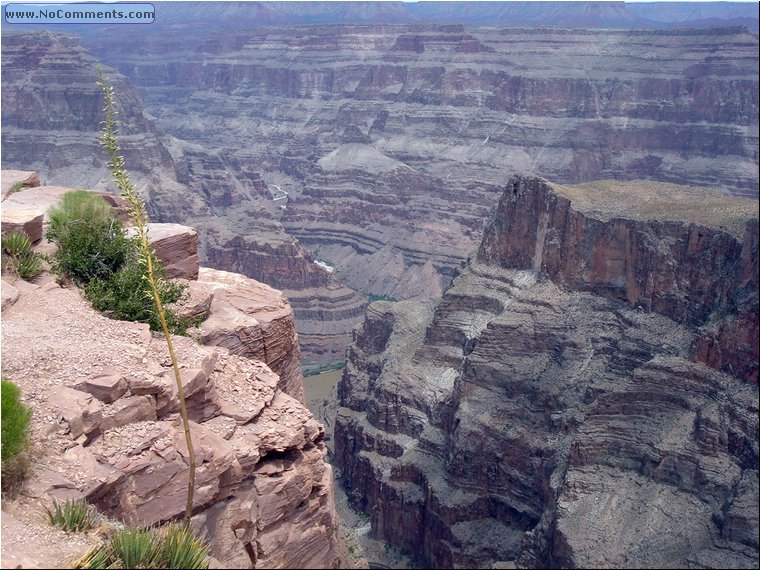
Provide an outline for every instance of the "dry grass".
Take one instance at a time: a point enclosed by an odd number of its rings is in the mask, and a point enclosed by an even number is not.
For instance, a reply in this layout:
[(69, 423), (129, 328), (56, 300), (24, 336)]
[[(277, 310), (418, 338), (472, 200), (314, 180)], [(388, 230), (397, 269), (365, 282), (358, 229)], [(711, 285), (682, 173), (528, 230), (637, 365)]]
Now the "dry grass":
[(758, 217), (758, 199), (721, 194), (713, 189), (644, 180), (628, 181), (600, 180), (576, 185), (562, 185), (551, 183), (558, 193), (570, 199), (575, 209), (593, 217), (605, 221), (617, 217), (641, 220), (648, 219), (683, 221), (720, 229), (742, 239), (746, 220)]

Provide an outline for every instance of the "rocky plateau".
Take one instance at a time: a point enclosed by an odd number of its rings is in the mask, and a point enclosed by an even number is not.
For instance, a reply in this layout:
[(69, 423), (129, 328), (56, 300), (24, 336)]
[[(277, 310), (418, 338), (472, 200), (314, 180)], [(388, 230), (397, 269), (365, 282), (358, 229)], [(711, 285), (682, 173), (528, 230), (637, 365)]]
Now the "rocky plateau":
[(372, 534), (413, 554), (424, 567), (608, 567), (754, 568), (758, 563), (758, 225), (756, 201), (726, 197), (715, 203), (698, 190), (678, 186), (606, 182), (568, 186), (528, 176), (512, 178), (487, 224), (481, 244), (438, 301), (373, 302), (349, 349), (347, 366), (339, 386), (340, 405), (334, 429), (335, 462), (352, 504), (372, 515)]
[[(298, 338), (292, 309), (283, 293), (246, 276), (197, 266), (197, 234), (192, 228), (156, 223), (149, 228), (158, 256), (188, 282), (189, 295), (177, 309), (187, 316), (208, 316), (189, 337), (173, 337), (191, 420), (191, 432), (196, 453), (196, 487), (192, 525), (209, 545), (215, 568), (337, 568), (342, 564), (338, 549), (338, 520), (334, 505), (332, 467), (326, 462), (323, 428), (305, 407)], [(188, 453), (179, 419), (175, 382), (165, 341), (144, 324), (111, 320), (93, 310), (77, 289), (60, 286), (47, 272), (31, 283), (2, 274), (2, 375), (20, 386), (23, 401), (33, 409), (31, 429), (33, 468), (19, 499), (27, 505), (11, 513), (4, 500), (2, 554), (4, 567), (45, 567), (52, 543), (30, 552), (30, 538), (39, 534), (32, 514), (56, 499), (86, 499), (103, 513), (126, 523), (153, 525), (181, 517), (185, 509)], [(3, 194), (3, 228), (7, 212), (22, 211), (31, 203), (43, 214), (67, 188), (43, 186), (30, 173), (3, 173), (4, 181), (24, 180), (31, 187)], [(37, 247), (50, 249), (41, 239)]]

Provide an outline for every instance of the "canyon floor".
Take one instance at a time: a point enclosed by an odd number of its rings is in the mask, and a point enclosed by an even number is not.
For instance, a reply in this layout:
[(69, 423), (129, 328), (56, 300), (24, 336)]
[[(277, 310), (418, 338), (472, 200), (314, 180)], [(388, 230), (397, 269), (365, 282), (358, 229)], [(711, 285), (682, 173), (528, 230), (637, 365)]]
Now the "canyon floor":
[[(343, 554), (349, 568), (416, 568), (411, 558), (399, 550), (383, 542), (369, 536), (370, 526), (369, 516), (350, 507), (347, 496), (340, 483), (336, 479), (335, 492), (336, 509), (340, 518), (340, 536), (344, 550)], [(331, 457), (333, 448), (333, 429), (338, 402), (337, 387), (343, 372), (342, 368), (304, 377), (304, 392), (308, 408), (325, 427), (325, 444)]]

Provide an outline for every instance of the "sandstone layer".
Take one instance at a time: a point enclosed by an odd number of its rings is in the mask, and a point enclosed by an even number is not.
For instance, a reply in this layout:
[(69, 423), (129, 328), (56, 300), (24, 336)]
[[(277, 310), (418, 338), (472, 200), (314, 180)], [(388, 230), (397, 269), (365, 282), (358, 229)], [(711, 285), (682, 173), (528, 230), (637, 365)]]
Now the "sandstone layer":
[[(189, 412), (197, 471), (192, 524), (209, 546), (218, 567), (255, 568), (335, 568), (341, 564), (337, 551), (338, 521), (334, 505), (332, 475), (323, 442), (324, 430), (304, 406), (298, 342), (292, 310), (282, 293), (242, 275), (200, 268), (198, 281), (190, 281), (191, 296), (178, 308), (191, 315), (199, 309), (205, 320), (195, 334), (207, 347), (188, 337), (173, 337)], [(177, 389), (165, 340), (142, 324), (110, 320), (94, 311), (78, 290), (62, 288), (46, 273), (33, 284), (18, 279), (12, 286), (3, 281), (2, 348), (3, 377), (19, 385), (24, 402), (33, 409), (31, 440), (36, 462), (22, 493), (28, 499), (49, 507), (53, 499), (86, 499), (106, 514), (132, 524), (152, 525), (178, 518), (184, 514), (189, 457), (178, 413)], [(187, 250), (185, 258), (172, 257), (181, 267), (188, 267), (196, 257)], [(3, 544), (3, 561), (17, 556)]]
[[(372, 514), (372, 533), (414, 554), (422, 564), (437, 567), (483, 567), (514, 561), (525, 567), (756, 567), (758, 563), (758, 384), (758, 258), (756, 209), (737, 238), (736, 218), (746, 204), (727, 200), (698, 225), (690, 222), (683, 202), (659, 203), (655, 220), (647, 210), (647, 192), (632, 206), (601, 200), (592, 209), (582, 200), (588, 188), (553, 185), (534, 177), (511, 179), (486, 227), (483, 243), (438, 302), (372, 303), (349, 349), (349, 359), (339, 389), (341, 403), (335, 424), (335, 456), (343, 484), (356, 506)], [(615, 192), (599, 182), (594, 192)]]

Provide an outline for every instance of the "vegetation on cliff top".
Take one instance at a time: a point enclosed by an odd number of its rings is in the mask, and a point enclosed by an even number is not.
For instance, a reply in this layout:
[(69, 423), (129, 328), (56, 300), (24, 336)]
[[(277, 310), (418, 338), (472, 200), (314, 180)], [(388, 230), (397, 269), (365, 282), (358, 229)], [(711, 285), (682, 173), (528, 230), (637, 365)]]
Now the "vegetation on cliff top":
[[(82, 190), (64, 193), (59, 205), (50, 210), (50, 225), (46, 238), (57, 245), (57, 250), (53, 258), (53, 271), (60, 276), (69, 278), (84, 288), (87, 297), (96, 309), (116, 319), (148, 323), (152, 330), (161, 330), (161, 321), (153, 300), (147, 276), (147, 266), (140, 261), (140, 243), (136, 237), (129, 237), (121, 222), (116, 219), (114, 210), (98, 195)], [(167, 279), (160, 263), (151, 251), (158, 286), (165, 303), (178, 302), (184, 293), (185, 287)], [(166, 317), (171, 333), (185, 334), (190, 322), (167, 309)]]
[(208, 548), (192, 534), (194, 533), (187, 526), (174, 524), (158, 529), (150, 529), (128, 528), (112, 535), (105, 545), (92, 550), (73, 567), (77, 568), (119, 568), (174, 569), (205, 569), (209, 567)]
[(2, 237), (2, 261), (3, 267), (8, 269), (11, 273), (17, 277), (28, 281), (33, 279), (39, 275), (42, 271), (42, 260), (45, 258), (40, 254), (32, 249), (32, 244), (29, 238), (25, 233), (15, 232), (10, 232)]

